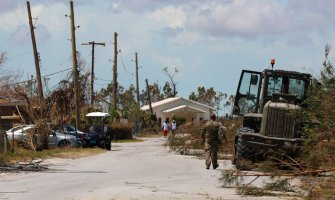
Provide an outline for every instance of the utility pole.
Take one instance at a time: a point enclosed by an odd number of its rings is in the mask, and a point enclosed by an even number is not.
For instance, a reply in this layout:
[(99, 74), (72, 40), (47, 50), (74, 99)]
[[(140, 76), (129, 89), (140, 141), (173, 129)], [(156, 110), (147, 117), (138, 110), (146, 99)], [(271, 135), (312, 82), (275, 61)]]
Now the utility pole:
[(80, 116), (79, 97), (79, 93), (78, 74), (77, 53), (76, 48), (75, 29), (74, 15), (73, 6), (73, 1), (70, 1), (70, 10), (71, 28), (71, 35), (72, 49), (72, 53), (73, 75), (74, 88), (75, 100), (75, 119), (76, 117), (75, 123), (76, 127), (74, 128), (78, 129), (79, 127)]
[(82, 45), (91, 45), (92, 47), (92, 56), (91, 73), (91, 79), (90, 86), (91, 84), (90, 90), (90, 94), (91, 96), (90, 101), (91, 99), (90, 103), (93, 108), (94, 102), (94, 60), (95, 56), (94, 58), (95, 50), (94, 52), (95, 46), (96, 45), (106, 46), (105, 45), (105, 43), (98, 43), (94, 41), (86, 43), (82, 43)]
[(138, 54), (136, 51), (135, 56), (136, 70), (136, 90), (137, 100), (138, 106), (140, 106), (139, 95), (139, 87), (138, 72)]
[(148, 79), (146, 79), (147, 93), (148, 97), (149, 105), (151, 116), (152, 118), (153, 114), (154, 116), (153, 111), (151, 103), (150, 90), (150, 88), (148, 83)]
[(140, 110), (139, 91), (139, 87), (138, 72), (138, 54), (136, 51), (135, 55), (136, 71), (136, 90), (137, 102), (138, 106), (137, 104), (136, 120), (135, 125), (135, 129), (137, 136), (140, 132), (140, 122), (139, 118)]
[(39, 61), (39, 59), (38, 55), (37, 48), (34, 31), (34, 26), (33, 26), (31, 13), (30, 4), (28, 0), (27, 2), (27, 6), (29, 22), (31, 35), (32, 41), (33, 50), (35, 63), (36, 72), (36, 76), (38, 83), (38, 94), (41, 105), (42, 107), (44, 104), (43, 91), (41, 77)]
[(117, 82), (117, 56), (118, 52), (117, 47), (117, 37), (118, 35), (115, 31), (114, 36), (114, 58), (113, 75), (113, 84), (114, 88), (113, 93), (113, 107), (115, 113), (117, 110), (117, 87), (118, 89)]

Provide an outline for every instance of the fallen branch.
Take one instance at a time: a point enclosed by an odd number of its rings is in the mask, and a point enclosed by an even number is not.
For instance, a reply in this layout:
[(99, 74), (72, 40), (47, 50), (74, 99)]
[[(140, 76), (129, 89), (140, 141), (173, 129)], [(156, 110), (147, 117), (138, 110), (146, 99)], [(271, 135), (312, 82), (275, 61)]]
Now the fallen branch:
[(27, 171), (40, 171), (45, 170), (48, 168), (38, 165), (44, 160), (33, 160), (31, 161), (26, 163), (20, 162), (22, 163), (18, 163), (11, 165), (6, 165), (0, 166), (0, 172), (10, 172)]
[(317, 176), (323, 173), (331, 172), (335, 171), (335, 168), (329, 168), (331, 169), (326, 169), (308, 170), (298, 172), (288, 173), (279, 174), (267, 173), (248, 173), (246, 172), (242, 173), (238, 171), (232, 174), (239, 176), (258, 176), (256, 177), (265, 176), (296, 176), (311, 175), (316, 174)]

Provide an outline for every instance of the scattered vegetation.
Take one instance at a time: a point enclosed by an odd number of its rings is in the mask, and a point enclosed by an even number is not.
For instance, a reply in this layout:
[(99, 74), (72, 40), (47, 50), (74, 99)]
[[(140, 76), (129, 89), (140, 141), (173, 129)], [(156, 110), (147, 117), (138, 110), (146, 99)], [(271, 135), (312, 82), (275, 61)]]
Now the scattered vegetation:
[(32, 151), (28, 149), (22, 148), (17, 148), (15, 152), (15, 153), (8, 152), (7, 154), (3, 154), (0, 161), (1, 161), (0, 165), (5, 163), (8, 164), (13, 164), (17, 162), (25, 161), (29, 161), (37, 159), (60, 158), (72, 158), (70, 159), (76, 158), (90, 156), (104, 152), (106, 151), (100, 148), (65, 148), (67, 149), (54, 148), (42, 151)]
[[(174, 137), (169, 137), (167, 144), (171, 150), (179, 153), (185, 155), (195, 155), (201, 157), (203, 156), (204, 145), (201, 138), (201, 130), (204, 124), (204, 122), (197, 124), (187, 123), (183, 125), (179, 126)], [(242, 122), (239, 118), (234, 119), (230, 118), (219, 118), (220, 122), (225, 126), (226, 130), (226, 134), (228, 142), (221, 147), (218, 153), (218, 159), (231, 159), (232, 157), (234, 141), (234, 136), (238, 126), (239, 128)]]

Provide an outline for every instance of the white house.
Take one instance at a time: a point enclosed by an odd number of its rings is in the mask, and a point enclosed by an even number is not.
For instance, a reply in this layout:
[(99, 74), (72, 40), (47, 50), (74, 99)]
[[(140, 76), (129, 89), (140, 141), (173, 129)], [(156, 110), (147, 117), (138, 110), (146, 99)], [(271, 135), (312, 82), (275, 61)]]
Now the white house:
[[(182, 98), (183, 97), (175, 97), (171, 98), (168, 98), (158, 102), (152, 103), (152, 107), (153, 111), (161, 125), (166, 119), (169, 123), (173, 117), (185, 118), (186, 122), (190, 122), (197, 123), (202, 120), (209, 120), (210, 116), (210, 113), (214, 111), (215, 109), (206, 105), (190, 100)], [(150, 108), (149, 105), (144, 105), (146, 106), (141, 107), (141, 110), (145, 111), (150, 112)]]

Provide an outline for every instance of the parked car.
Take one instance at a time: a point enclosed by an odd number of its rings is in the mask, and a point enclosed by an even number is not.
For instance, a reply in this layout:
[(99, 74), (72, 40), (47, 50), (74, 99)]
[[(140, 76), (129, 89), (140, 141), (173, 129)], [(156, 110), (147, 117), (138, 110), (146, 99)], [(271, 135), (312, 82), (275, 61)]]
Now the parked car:
[(64, 132), (64, 134), (67, 134), (75, 136), (82, 142), (86, 136), (87, 135), (83, 132), (79, 130), (76, 130), (74, 126), (65, 124), (61, 125), (59, 125), (54, 128), (53, 130), (56, 131)]
[[(49, 136), (48, 141), (48, 145), (51, 146), (65, 147), (66, 146), (77, 146), (77, 145), (81, 146), (82, 142), (75, 137), (75, 136), (68, 134), (66, 132), (59, 130), (52, 130), (51, 134)], [(13, 131), (14, 133), (14, 140), (18, 142), (23, 142), (28, 138), (27, 131), (31, 130), (35, 126), (33, 125), (20, 125), (6, 131), (8, 140), (12, 140), (13, 138)]]
[(69, 134), (63, 133), (65, 132), (55, 131), (53, 129), (52, 134), (49, 135), (48, 141), (48, 145), (51, 146), (57, 146), (61, 148), (64, 147), (69, 146), (73, 146), (73, 147), (77, 146), (81, 146), (81, 144), (80, 140), (77, 140), (77, 137)]
[(13, 138), (14, 135), (14, 140), (23, 142), (23, 138), (26, 133), (26, 131), (27, 131), (34, 127), (34, 125), (29, 124), (31, 125), (22, 124), (24, 125), (19, 125), (12, 128), (6, 131), (7, 137), (10, 142)]

